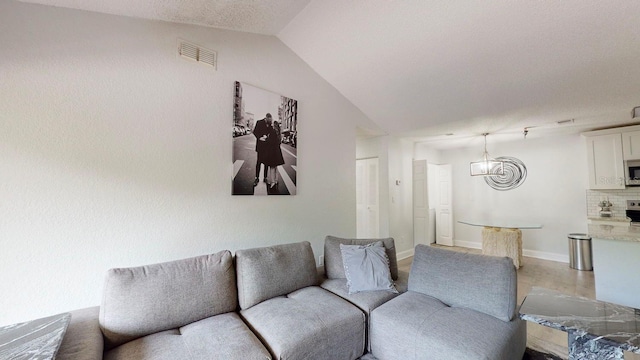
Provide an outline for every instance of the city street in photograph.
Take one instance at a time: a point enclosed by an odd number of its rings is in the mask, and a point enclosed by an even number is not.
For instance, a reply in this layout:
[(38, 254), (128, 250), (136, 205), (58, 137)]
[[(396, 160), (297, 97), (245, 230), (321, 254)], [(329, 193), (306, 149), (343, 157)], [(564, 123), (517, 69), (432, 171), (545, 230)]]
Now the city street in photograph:
[(245, 83), (235, 82), (233, 134), (233, 166), (232, 195), (295, 195), (297, 191), (296, 185), (297, 171), (297, 101), (284, 96), (249, 85)]

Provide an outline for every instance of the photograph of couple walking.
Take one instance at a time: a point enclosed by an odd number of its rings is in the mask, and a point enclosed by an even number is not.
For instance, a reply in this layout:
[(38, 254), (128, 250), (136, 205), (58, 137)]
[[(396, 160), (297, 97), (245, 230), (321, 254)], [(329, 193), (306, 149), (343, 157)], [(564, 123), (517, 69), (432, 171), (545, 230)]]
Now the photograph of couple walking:
[(233, 132), (233, 195), (296, 195), (297, 149), (297, 101), (284, 96), (249, 85), (245, 83), (235, 82)]

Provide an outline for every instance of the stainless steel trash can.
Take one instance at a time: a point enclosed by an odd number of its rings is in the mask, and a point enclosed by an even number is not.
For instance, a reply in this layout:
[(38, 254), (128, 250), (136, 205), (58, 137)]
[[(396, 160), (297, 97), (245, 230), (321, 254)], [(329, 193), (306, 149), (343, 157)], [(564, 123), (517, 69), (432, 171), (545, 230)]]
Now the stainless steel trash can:
[(587, 234), (573, 233), (568, 235), (569, 247), (570, 268), (578, 270), (590, 271), (593, 270), (592, 259), (592, 253), (591, 238)]

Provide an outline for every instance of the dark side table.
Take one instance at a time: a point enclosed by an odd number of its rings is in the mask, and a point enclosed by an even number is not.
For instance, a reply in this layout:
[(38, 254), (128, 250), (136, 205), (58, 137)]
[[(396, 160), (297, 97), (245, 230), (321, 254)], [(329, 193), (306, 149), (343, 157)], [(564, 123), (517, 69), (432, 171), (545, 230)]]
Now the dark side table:
[(534, 287), (522, 303), (520, 310), (520, 318), (568, 333), (569, 360), (576, 360), (598, 359), (615, 360), (624, 359), (623, 351), (627, 351), (640, 354), (640, 310), (610, 303), (564, 294), (557, 291), (542, 288)]
[(56, 315), (27, 322), (1, 327), (0, 328), (0, 359), (23, 360), (45, 360), (54, 359), (59, 348), (71, 318), (71, 314), (66, 313)]

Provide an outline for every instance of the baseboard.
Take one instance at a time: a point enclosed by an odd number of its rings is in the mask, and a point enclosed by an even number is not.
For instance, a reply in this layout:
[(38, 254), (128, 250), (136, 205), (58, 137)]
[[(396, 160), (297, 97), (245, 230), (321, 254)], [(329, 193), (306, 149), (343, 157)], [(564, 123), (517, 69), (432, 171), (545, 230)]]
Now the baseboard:
[(467, 248), (480, 249), (482, 248), (482, 243), (467, 241), (458, 240), (454, 240), (454, 245)]
[[(569, 263), (569, 256), (567, 255), (533, 250), (523, 249), (523, 256), (535, 258), (560, 262)], [(482, 248), (482, 244), (478, 242), (455, 240), (454, 242), (455, 246), (458, 246), (467, 248), (480, 249)]]
[(556, 261), (558, 262), (569, 263), (569, 256), (567, 255), (540, 251), (523, 249), (523, 256), (541, 259), (546, 260)]
[[(533, 250), (523, 249), (523, 256), (566, 263), (569, 263), (569, 256), (567, 255)], [(459, 240), (454, 240), (454, 245), (456, 246), (475, 249), (482, 249), (482, 244), (478, 242), (467, 241)], [(397, 254), (398, 260), (399, 260), (413, 256), (414, 251), (411, 249)]]
[(414, 250), (412, 247), (412, 249), (396, 253), (396, 256), (397, 260), (402, 260), (413, 256), (414, 254)]

